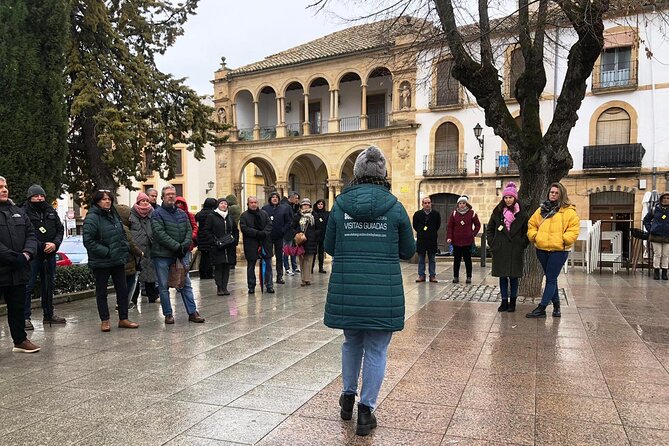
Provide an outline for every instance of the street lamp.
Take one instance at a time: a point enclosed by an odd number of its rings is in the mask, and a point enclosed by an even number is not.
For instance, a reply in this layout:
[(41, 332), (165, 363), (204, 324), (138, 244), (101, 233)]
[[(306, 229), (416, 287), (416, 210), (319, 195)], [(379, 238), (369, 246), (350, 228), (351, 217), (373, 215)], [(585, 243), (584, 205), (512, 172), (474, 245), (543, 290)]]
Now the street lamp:
[(208, 188), (205, 189), (205, 195), (206, 195), (212, 190), (213, 190), (215, 183), (213, 181), (209, 181), (207, 184)]
[(484, 160), (484, 135), (482, 135), (482, 128), (478, 122), (473, 129), (473, 130), (478, 142), (481, 149), (481, 153), (480, 156), (476, 156), (475, 159), (482, 161)]

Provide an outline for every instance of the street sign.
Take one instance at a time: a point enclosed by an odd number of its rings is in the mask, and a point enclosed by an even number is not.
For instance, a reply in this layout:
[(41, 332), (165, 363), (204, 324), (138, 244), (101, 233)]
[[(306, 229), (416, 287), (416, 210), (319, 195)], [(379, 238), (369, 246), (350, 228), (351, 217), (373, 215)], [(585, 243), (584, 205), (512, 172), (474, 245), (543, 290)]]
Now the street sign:
[(75, 218), (75, 214), (73, 210), (69, 210), (67, 213), (67, 219), (69, 220), (73, 220)]

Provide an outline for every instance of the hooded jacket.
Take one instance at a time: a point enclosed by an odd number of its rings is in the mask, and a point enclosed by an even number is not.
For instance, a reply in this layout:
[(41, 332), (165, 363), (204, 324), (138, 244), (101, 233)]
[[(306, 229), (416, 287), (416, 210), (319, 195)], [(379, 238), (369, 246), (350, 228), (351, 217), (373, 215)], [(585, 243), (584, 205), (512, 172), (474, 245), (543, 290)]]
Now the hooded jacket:
[(276, 206), (270, 203), (273, 196), (281, 197), (277, 192), (272, 192), (270, 195), (268, 204), (267, 204), (261, 208), (268, 214), (272, 223), (271, 241), (275, 241), (284, 238), (285, 235), (290, 232), (291, 225), (293, 220), (293, 216), (291, 208), (281, 203), (281, 200)]
[(203, 241), (208, 237), (205, 237), (203, 233), (207, 217), (213, 213), (217, 206), (217, 200), (211, 197), (204, 200), (202, 211), (201, 209), (195, 216), (195, 221), (196, 219), (198, 229), (197, 234), (197, 241), (198, 249), (203, 250), (208, 250), (209, 246)]
[(242, 210), (238, 203), (237, 197), (233, 194), (229, 194), (229, 195), (225, 197), (228, 204), (228, 209), (231, 216), (233, 220), (234, 226), (238, 226)]
[(125, 265), (128, 259), (129, 245), (120, 219), (117, 213), (113, 207), (109, 210), (104, 210), (96, 204), (92, 204), (84, 220), (83, 227), (83, 241), (88, 253), (88, 266), (91, 268), (109, 268), (121, 265)]
[(415, 244), (411, 223), (404, 207), (384, 186), (372, 184), (358, 184), (347, 188), (337, 197), (329, 218), (324, 243), (325, 250), (333, 259), (326, 301), (324, 322), (329, 328), (381, 331), (398, 331), (404, 328), (405, 303), (401, 271), (399, 259), (411, 259), (415, 252)]
[(561, 207), (555, 214), (548, 218), (544, 219), (541, 215), (541, 208), (538, 208), (531, 217), (528, 223), (528, 238), (530, 242), (534, 243), (537, 249), (548, 251), (569, 251), (578, 237), (580, 230), (580, 220), (573, 205), (570, 205), (565, 207)]
[(664, 207), (658, 203), (654, 208), (652, 212), (650, 212), (644, 217), (643, 222), (645, 229), (652, 235), (663, 237), (669, 237), (669, 207)]
[(25, 252), (29, 254), (32, 259), (36, 257), (39, 243), (35, 235), (35, 232), (29, 218), (22, 209), (14, 205), (9, 199), (6, 203), (0, 204), (0, 286), (13, 286), (26, 284), (30, 276), (30, 270), (27, 262), (18, 262), (18, 256)]
[(190, 252), (197, 244), (198, 230), (198, 226), (194, 215), (188, 210), (189, 208), (187, 203), (185, 199), (181, 196), (177, 196), (176, 199), (175, 204), (182, 203), (185, 209), (184, 211), (187, 215), (191, 226), (192, 232), (192, 243), (188, 249)]

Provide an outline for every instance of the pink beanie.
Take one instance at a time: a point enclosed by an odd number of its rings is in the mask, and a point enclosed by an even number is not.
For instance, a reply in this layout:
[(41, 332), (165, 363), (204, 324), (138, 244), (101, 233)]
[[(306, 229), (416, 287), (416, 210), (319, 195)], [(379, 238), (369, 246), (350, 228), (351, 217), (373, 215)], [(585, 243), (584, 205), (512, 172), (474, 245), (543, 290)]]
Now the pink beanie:
[(516, 200), (518, 199), (517, 188), (515, 183), (513, 182), (509, 182), (504, 190), (502, 196), (511, 196), (515, 198)]
[(149, 200), (149, 199), (148, 195), (143, 192), (140, 192), (137, 197), (136, 199), (136, 203), (138, 203), (142, 200), (144, 199)]

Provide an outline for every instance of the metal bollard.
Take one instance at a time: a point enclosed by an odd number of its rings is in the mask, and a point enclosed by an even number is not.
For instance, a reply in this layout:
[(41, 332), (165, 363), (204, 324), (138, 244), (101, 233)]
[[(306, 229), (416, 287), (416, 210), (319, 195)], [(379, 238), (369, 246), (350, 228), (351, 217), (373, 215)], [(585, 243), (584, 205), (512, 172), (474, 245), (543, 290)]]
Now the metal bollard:
[(481, 268), (486, 266), (487, 245), (487, 241), (486, 230), (487, 224), (482, 224), (483, 229), (481, 237), (480, 259), (480, 264)]

